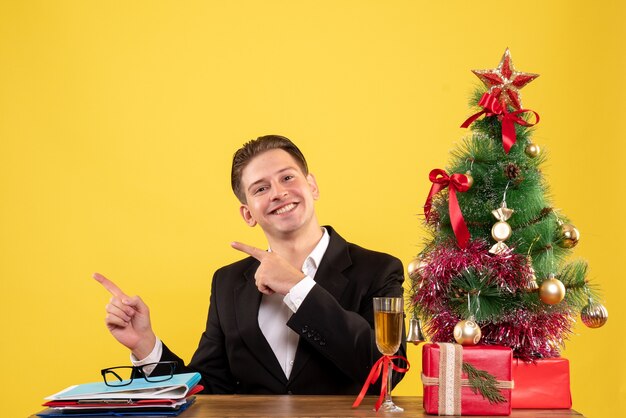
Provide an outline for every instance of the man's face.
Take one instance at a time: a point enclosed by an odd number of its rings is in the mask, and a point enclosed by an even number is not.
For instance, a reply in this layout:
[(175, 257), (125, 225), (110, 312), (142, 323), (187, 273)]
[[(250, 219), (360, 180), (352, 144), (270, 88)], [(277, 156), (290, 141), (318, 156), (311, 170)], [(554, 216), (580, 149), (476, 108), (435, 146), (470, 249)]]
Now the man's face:
[(242, 171), (241, 183), (246, 197), (246, 203), (240, 207), (241, 214), (248, 225), (253, 226), (259, 224), (268, 237), (281, 238), (300, 231), (306, 231), (307, 227), (317, 226), (314, 209), (314, 202), (320, 195), (314, 178), (311, 174), (305, 175), (291, 155), (282, 149), (274, 149), (262, 153), (253, 158)]

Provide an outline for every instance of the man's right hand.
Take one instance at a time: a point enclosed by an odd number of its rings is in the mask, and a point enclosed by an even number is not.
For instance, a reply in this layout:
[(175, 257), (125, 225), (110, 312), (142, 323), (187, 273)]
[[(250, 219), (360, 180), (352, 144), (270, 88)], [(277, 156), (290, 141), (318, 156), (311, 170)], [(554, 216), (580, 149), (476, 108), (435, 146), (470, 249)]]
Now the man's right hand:
[(143, 359), (149, 355), (155, 346), (156, 338), (151, 326), (149, 311), (148, 306), (143, 302), (139, 296), (128, 297), (117, 285), (99, 273), (94, 273), (92, 277), (113, 295), (106, 307), (106, 312), (105, 323), (108, 329), (115, 339), (125, 346), (130, 349), (134, 356), (139, 360)]

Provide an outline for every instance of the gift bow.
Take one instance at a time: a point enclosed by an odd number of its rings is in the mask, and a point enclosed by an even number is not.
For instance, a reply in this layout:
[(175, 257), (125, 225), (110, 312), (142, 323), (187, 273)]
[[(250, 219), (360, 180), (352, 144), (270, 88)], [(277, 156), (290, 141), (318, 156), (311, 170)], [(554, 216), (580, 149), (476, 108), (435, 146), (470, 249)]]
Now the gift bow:
[[(508, 112), (507, 107), (494, 96), (489, 93), (484, 93), (478, 104), (483, 110), (469, 117), (460, 127), (467, 128), (482, 115), (491, 116), (497, 116), (501, 122), (502, 130), (502, 138), (504, 150), (508, 154), (511, 148), (516, 141), (515, 123), (528, 127), (533, 126), (539, 122), (540, 118), (535, 111), (527, 109), (522, 109), (512, 112)], [(527, 112), (531, 112), (535, 115), (536, 119), (535, 123), (528, 122), (518, 116)]]
[(432, 185), (424, 206), (425, 219), (429, 221), (432, 204), (432, 200), (433, 196), (446, 187), (449, 187), (449, 211), (451, 224), (460, 248), (466, 248), (470, 238), (470, 234), (465, 222), (456, 196), (456, 192), (464, 192), (469, 190), (469, 184), (467, 176), (463, 174), (452, 174), (450, 177), (443, 169), (434, 169), (429, 173), (429, 178), (433, 185)]
[[(384, 355), (376, 361), (371, 370), (361, 391), (354, 402), (352, 408), (358, 407), (363, 399), (370, 385), (376, 382), (382, 371), (381, 391), (378, 399), (375, 405), (375, 411), (378, 411), (386, 395), (389, 369), (389, 367), (398, 372), (404, 373), (408, 371), (410, 367), (408, 360), (402, 356), (390, 356)], [(405, 368), (401, 368), (393, 363), (392, 359), (401, 359), (405, 361), (408, 366)]]

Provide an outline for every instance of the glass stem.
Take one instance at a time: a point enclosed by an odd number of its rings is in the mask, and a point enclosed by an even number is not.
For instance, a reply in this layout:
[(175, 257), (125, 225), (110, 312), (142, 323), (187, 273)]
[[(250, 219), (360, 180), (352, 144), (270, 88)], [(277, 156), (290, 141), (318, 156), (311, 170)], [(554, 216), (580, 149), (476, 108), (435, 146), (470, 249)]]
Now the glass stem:
[(388, 371), (387, 380), (387, 385), (385, 399), (384, 403), (392, 403), (391, 391), (392, 389), (392, 379), (393, 369), (390, 364), (390, 366)]

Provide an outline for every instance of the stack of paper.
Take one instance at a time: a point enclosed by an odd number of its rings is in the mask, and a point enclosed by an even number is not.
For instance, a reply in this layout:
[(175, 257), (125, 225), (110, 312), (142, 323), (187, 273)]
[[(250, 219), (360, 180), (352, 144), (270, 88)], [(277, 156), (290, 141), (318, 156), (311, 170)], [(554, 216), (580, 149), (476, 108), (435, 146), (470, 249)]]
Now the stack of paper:
[(112, 387), (108, 386), (103, 383), (90, 383), (72, 386), (46, 398), (47, 402), (43, 405), (49, 407), (36, 415), (43, 417), (80, 417), (87, 416), (91, 417), (106, 416), (176, 416), (189, 407), (195, 400), (194, 394), (199, 392), (204, 388), (198, 384), (201, 375), (196, 373), (176, 374), (169, 380), (162, 382), (148, 382), (144, 379), (136, 379), (126, 386)]

